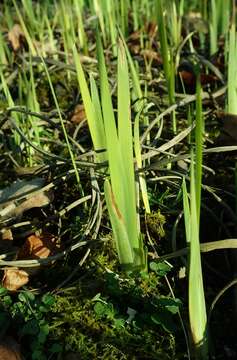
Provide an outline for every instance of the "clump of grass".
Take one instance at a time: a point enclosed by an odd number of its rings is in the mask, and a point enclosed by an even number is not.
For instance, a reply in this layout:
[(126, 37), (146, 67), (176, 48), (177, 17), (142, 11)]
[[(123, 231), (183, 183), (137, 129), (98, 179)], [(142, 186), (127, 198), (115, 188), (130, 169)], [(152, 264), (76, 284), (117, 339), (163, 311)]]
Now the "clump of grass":
[(113, 230), (116, 245), (120, 262), (122, 266), (133, 271), (133, 270), (146, 267), (146, 263), (144, 251), (140, 233), (139, 218), (136, 209), (136, 200), (135, 177), (133, 159), (133, 142), (132, 129), (130, 115), (130, 99), (128, 67), (125, 50), (122, 41), (119, 42), (118, 53), (118, 71), (117, 75), (118, 83), (118, 110), (117, 127), (116, 124), (105, 63), (102, 46), (100, 39), (97, 36), (97, 46), (100, 82), (100, 98), (94, 78), (91, 76), (91, 96), (88, 88), (78, 55), (74, 48), (74, 58), (76, 63), (78, 79), (87, 116), (93, 142), (95, 150), (106, 150), (106, 153), (102, 153), (97, 156), (100, 162), (104, 158), (108, 158), (109, 171), (110, 179), (106, 179), (104, 185), (105, 197)]

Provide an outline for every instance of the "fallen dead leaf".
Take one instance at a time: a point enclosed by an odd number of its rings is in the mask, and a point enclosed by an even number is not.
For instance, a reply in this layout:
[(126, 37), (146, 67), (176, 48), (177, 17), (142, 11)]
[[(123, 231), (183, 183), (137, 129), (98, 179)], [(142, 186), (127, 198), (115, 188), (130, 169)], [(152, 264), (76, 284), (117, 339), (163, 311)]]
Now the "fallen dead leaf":
[[(25, 242), (17, 254), (17, 260), (25, 260), (46, 258), (54, 255), (59, 251), (60, 247), (55, 236), (51, 234), (47, 233), (43, 233), (40, 237), (35, 235), (30, 235), (25, 241)], [(39, 267), (26, 267), (28, 268), (24, 270), (30, 275), (34, 275), (38, 273), (39, 269)]]
[(1, 204), (0, 205), (0, 216), (4, 221), (8, 218), (15, 217), (19, 217), (27, 210), (37, 207), (43, 207), (49, 204), (53, 199), (53, 191), (44, 191), (37, 193), (34, 196), (34, 191), (40, 190), (44, 185), (45, 181), (41, 178), (36, 178), (30, 181), (22, 180), (18, 180), (9, 186), (0, 191)]
[(10, 337), (5, 337), (0, 343), (0, 359), (3, 360), (22, 360), (22, 357), (20, 351), (20, 347), (18, 343), (12, 338)]
[(149, 38), (153, 38), (155, 37), (157, 33), (158, 27), (156, 22), (148, 22), (145, 27), (145, 31), (147, 34)]
[(6, 203), (11, 201), (11, 202), (20, 197), (25, 197), (31, 193), (32, 192), (40, 189), (44, 186), (45, 182), (43, 178), (39, 177), (35, 177), (34, 179), (30, 180), (19, 180), (19, 179), (12, 183), (8, 186), (3, 189), (0, 189), (0, 195), (1, 203)]
[(13, 239), (13, 237), (11, 229), (5, 228), (6, 229), (2, 229), (1, 232), (1, 240), (10, 241), (14, 240)]
[(56, 40), (54, 40), (52, 44), (50, 41), (46, 42), (38, 41), (34, 40), (33, 42), (35, 49), (39, 51), (40, 53), (51, 54), (55, 53), (56, 51)]
[(46, 206), (51, 203), (54, 197), (52, 191), (47, 191), (49, 192), (43, 192), (35, 195), (24, 201), (23, 203), (16, 207), (11, 216), (13, 215), (17, 217), (20, 216), (26, 211), (32, 208), (40, 208)]
[[(196, 76), (195, 71), (193, 66), (190, 62), (186, 61), (185, 61), (179, 65), (178, 72), (178, 77), (182, 79), (182, 82), (185, 87), (186, 92), (191, 94), (196, 92)], [(202, 72), (200, 74), (200, 81), (202, 86), (204, 87), (207, 85), (214, 85), (215, 83), (218, 79), (216, 75), (210, 74), (206, 74)]]
[(128, 46), (131, 53), (135, 55), (140, 54), (141, 48), (140, 35), (141, 37), (141, 30), (137, 30), (131, 34), (130, 35), (128, 39)]
[[(2, 281), (2, 286), (9, 290), (10, 291), (17, 291), (19, 288), (28, 283), (29, 279), (29, 275), (26, 271), (18, 269), (19, 268), (6, 268), (5, 270), (4, 268), (4, 273)], [(1, 360), (1, 356), (0, 358)]]
[(10, 229), (6, 228), (2, 229), (1, 228), (0, 235), (0, 251), (2, 252), (6, 252), (12, 249), (13, 245), (13, 238), (12, 231)]
[(21, 48), (25, 38), (25, 35), (20, 25), (19, 24), (15, 24), (12, 28), (8, 33), (8, 39), (14, 51), (16, 52)]
[(143, 50), (142, 49), (141, 53), (147, 61), (152, 61), (157, 65), (161, 65), (163, 62), (161, 56), (155, 51), (147, 49)]
[(75, 108), (72, 115), (70, 120), (71, 120), (72, 123), (76, 124), (80, 124), (82, 121), (86, 119), (85, 108), (84, 110), (84, 105), (80, 104), (77, 104)]
[(47, 257), (55, 255), (59, 250), (59, 245), (57, 244), (57, 240), (54, 235), (46, 233), (39, 237), (35, 235), (31, 235), (27, 238), (25, 242), (19, 251), (17, 255), (17, 260), (24, 259), (32, 259), (47, 258)]
[[(18, 252), (16, 259), (19, 260), (26, 260), (44, 258), (54, 255), (59, 251), (59, 246), (56, 238), (51, 234), (45, 233), (40, 237), (33, 235), (29, 236), (21, 248)], [(2, 286), (11, 291), (17, 291), (19, 288), (28, 283), (30, 275), (33, 275), (39, 271), (39, 268), (32, 267), (28, 267), (24, 270), (16, 268), (5, 268), (3, 277), (2, 282)]]

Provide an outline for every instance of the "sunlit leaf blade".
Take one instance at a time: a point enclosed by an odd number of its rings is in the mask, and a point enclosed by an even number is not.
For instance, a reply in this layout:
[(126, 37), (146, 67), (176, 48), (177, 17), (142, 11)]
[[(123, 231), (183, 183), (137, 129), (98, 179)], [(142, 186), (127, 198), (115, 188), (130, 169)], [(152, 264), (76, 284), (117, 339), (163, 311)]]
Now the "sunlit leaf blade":
[(189, 290), (188, 294), (189, 300), (189, 317), (192, 341), (194, 346), (194, 350), (198, 359), (207, 360), (208, 358), (207, 324), (206, 308), (203, 284), (200, 249), (199, 234), (199, 223), (197, 211), (196, 192), (195, 172), (194, 165), (193, 154), (191, 154), (191, 172), (190, 181), (191, 185), (190, 198), (190, 206), (185, 181), (183, 179), (183, 201), (184, 215), (186, 234), (186, 240), (189, 245)]
[(232, 23), (229, 33), (229, 45), (228, 66), (228, 82), (227, 86), (228, 96), (228, 112), (233, 114), (237, 114), (237, 66), (236, 61), (237, 41), (235, 25), (236, 24)]
[(199, 224), (197, 211), (196, 194), (196, 189), (193, 159), (191, 162), (191, 204), (190, 208), (191, 212), (190, 247), (190, 255), (189, 278), (189, 316), (192, 335), (193, 340), (195, 347), (200, 359), (208, 359), (207, 334), (207, 321), (205, 300), (203, 284), (201, 261), (200, 251), (199, 234)]
[(128, 232), (130, 240), (134, 248), (139, 248), (138, 238), (138, 234), (136, 214), (135, 184), (133, 156), (133, 141), (130, 114), (130, 100), (129, 81), (127, 61), (125, 52), (121, 40), (118, 49), (118, 75), (117, 73), (118, 81), (118, 128), (119, 144), (121, 151), (122, 160), (124, 165), (125, 175), (123, 180), (124, 184), (124, 193), (125, 199), (130, 199), (125, 202), (125, 220), (127, 224)]
[(108, 208), (110, 219), (112, 226), (117, 249), (120, 263), (128, 268), (132, 265), (134, 260), (133, 251), (130, 244), (127, 231), (126, 232), (126, 227), (124, 219), (116, 203), (115, 199), (109, 180), (107, 179), (104, 184), (104, 188), (106, 203)]
[(183, 193), (183, 201), (184, 219), (185, 223), (186, 241), (188, 243), (190, 243), (190, 233), (191, 225), (190, 212), (188, 195), (187, 190), (185, 179), (183, 179), (182, 187)]
[[(139, 122), (140, 114), (141, 112), (139, 111), (135, 118), (134, 127), (134, 150), (138, 169), (141, 169), (142, 167), (141, 147), (140, 141)], [(150, 214), (150, 208), (148, 195), (147, 191), (147, 187), (146, 180), (144, 172), (139, 172), (139, 182), (141, 190), (142, 197), (146, 212)]]
[(97, 48), (100, 82), (101, 100), (105, 131), (110, 174), (111, 179), (111, 183), (114, 195), (119, 208), (123, 215), (125, 212), (125, 198), (123, 192), (120, 190), (123, 188), (120, 181), (124, 181), (125, 172), (120, 149), (119, 142), (113, 108), (108, 79), (102, 45), (99, 37), (97, 33)]
[(204, 129), (202, 111), (201, 89), (200, 79), (198, 77), (197, 83), (197, 87), (196, 92), (197, 96), (196, 103), (196, 123), (195, 132), (196, 154), (196, 164), (195, 171), (196, 193), (196, 197), (197, 215), (198, 225), (199, 223), (200, 214), (201, 202), (201, 191), (202, 173), (202, 169), (203, 147), (203, 143)]
[[(75, 65), (76, 65), (77, 77), (81, 92), (83, 102), (90, 132), (95, 150), (98, 154), (98, 160), (101, 161), (106, 160), (106, 155), (105, 153), (98, 153), (102, 150), (106, 149), (106, 142), (103, 122), (97, 107), (96, 111), (92, 101), (89, 90), (82, 67), (79, 56), (77, 52), (75, 45), (73, 48), (73, 53)], [(93, 80), (91, 78), (91, 85), (93, 93), (94, 98), (96, 98), (96, 86)]]
[[(140, 102), (137, 102), (136, 110), (138, 111), (135, 121), (134, 128), (134, 147), (138, 170), (142, 168), (141, 149), (140, 143), (139, 126), (139, 122), (140, 116), (144, 101), (142, 100), (143, 96), (139, 80), (139, 77), (134, 64), (133, 60), (131, 56), (128, 47), (120, 30), (121, 40), (125, 51), (129, 66), (132, 78), (132, 92), (134, 101), (140, 100)], [(150, 214), (150, 208), (147, 190), (147, 186), (145, 177), (145, 173), (139, 172), (139, 180), (141, 191), (142, 197), (146, 212)], [(144, 125), (148, 125), (148, 119), (144, 118)]]

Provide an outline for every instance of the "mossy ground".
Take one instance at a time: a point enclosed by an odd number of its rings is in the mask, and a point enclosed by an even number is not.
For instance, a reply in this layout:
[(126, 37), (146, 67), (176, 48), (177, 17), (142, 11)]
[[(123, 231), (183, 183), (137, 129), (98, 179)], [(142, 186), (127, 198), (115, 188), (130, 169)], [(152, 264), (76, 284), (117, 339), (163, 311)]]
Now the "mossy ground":
[[(63, 288), (57, 287), (62, 281), (68, 278), (73, 270), (76, 259), (81, 256), (81, 252), (74, 253), (61, 263), (50, 269), (45, 269), (34, 280), (32, 284), (41, 289), (41, 294), (35, 295), (29, 292), (22, 291), (17, 295), (2, 294), (0, 317), (1, 322), (9, 321), (4, 334), (10, 334), (14, 331), (15, 337), (19, 339), (23, 347), (23, 353), (26, 359), (44, 360), (49, 359), (61, 360), (66, 358), (73, 359), (72, 355), (79, 359), (162, 359), (166, 360), (177, 359), (184, 359), (184, 352), (181, 345), (183, 336), (179, 329), (180, 327), (177, 313), (181, 306), (181, 301), (171, 298), (164, 276), (169, 273), (169, 265), (152, 263), (150, 272), (131, 277), (125, 274), (118, 276), (119, 264), (109, 236), (103, 247), (103, 251), (99, 247), (92, 250), (88, 260), (78, 271)], [(42, 284), (47, 284), (48, 289), (42, 295)], [(50, 293), (50, 286), (55, 290)], [(179, 343), (177, 347), (177, 338)]]
[[(174, 334), (177, 329), (177, 315), (173, 317), (167, 312), (163, 324), (157, 325), (152, 320), (152, 316), (161, 311), (160, 299), (167, 299), (160, 292), (164, 293), (164, 279), (153, 272), (134, 278), (120, 278), (113, 272), (107, 271), (112, 263), (116, 266), (116, 258), (112, 259), (105, 253), (91, 256), (91, 264), (89, 272), (73, 286), (66, 289), (60, 294), (56, 295), (55, 302), (51, 310), (50, 319), (51, 336), (64, 345), (64, 353), (73, 352), (83, 359), (178, 359), (179, 357), (176, 353), (176, 343)], [(129, 309), (133, 309), (136, 313), (133, 319), (129, 320)], [(169, 332), (168, 326), (173, 327), (174, 333)]]

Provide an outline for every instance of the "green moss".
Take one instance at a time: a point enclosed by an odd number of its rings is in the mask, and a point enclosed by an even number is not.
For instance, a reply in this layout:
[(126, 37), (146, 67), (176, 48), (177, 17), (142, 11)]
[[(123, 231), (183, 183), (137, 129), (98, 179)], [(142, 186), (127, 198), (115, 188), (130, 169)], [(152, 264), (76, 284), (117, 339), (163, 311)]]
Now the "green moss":
[[(155, 273), (143, 274), (139, 277), (135, 278), (119, 279), (115, 273), (105, 273), (103, 268), (111, 266), (110, 260), (113, 256), (113, 250), (110, 254), (105, 251), (97, 254), (93, 254), (90, 264), (86, 265), (91, 269), (90, 276), (85, 278), (73, 288), (69, 289), (65, 295), (58, 295), (49, 315), (50, 331), (51, 337), (58, 342), (64, 344), (64, 355), (68, 352), (75, 352), (80, 358), (87, 359), (158, 359), (175, 359), (175, 344), (173, 334), (164, 331), (164, 327), (155, 324), (152, 320), (152, 315), (160, 311), (163, 315), (163, 309), (159, 303), (158, 279)], [(134, 309), (136, 313), (135, 317), (127, 322), (129, 317), (128, 308)]]
[(169, 333), (161, 336), (154, 330), (152, 331), (145, 328), (141, 328), (132, 324), (125, 324), (117, 328), (113, 320), (105, 317), (101, 318), (97, 315), (94, 309), (94, 303), (88, 299), (85, 304), (80, 297), (75, 297), (68, 299), (65, 297), (57, 297), (53, 311), (55, 319), (53, 334), (57, 339), (61, 339), (65, 345), (64, 352), (71, 351), (75, 352), (83, 359), (142, 359), (174, 359), (173, 342), (173, 338)]
[(165, 226), (166, 220), (165, 216), (161, 214), (160, 210), (157, 211), (147, 215), (147, 219), (146, 220), (149, 231), (152, 233), (153, 237), (163, 238), (165, 235), (164, 224)]
[(1, 97), (0, 98), (0, 111), (2, 111), (6, 110), (6, 109), (8, 106), (8, 104), (6, 100)]

